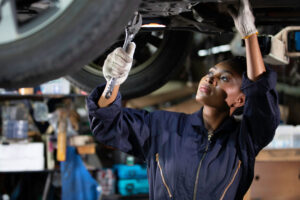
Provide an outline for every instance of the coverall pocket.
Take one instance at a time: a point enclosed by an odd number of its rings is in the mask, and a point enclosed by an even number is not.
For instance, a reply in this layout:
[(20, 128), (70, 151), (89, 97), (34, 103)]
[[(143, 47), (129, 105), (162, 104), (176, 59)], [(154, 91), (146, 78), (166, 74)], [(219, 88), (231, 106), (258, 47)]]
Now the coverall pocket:
[(173, 197), (173, 196), (171, 192), (170, 188), (167, 183), (164, 175), (162, 167), (159, 160), (159, 155), (160, 154), (156, 153), (156, 161), (158, 165), (160, 172), (160, 173), (162, 180), (163, 184), (165, 187), (168, 193), (169, 198), (172, 199)]
[(220, 200), (223, 200), (224, 196), (225, 198), (226, 193), (230, 187), (233, 183), (237, 175), (239, 170), (240, 170), (241, 162), (239, 159), (238, 163), (237, 168), (236, 168), (232, 177), (229, 182), (226, 186), (223, 192), (221, 198), (220, 196)]

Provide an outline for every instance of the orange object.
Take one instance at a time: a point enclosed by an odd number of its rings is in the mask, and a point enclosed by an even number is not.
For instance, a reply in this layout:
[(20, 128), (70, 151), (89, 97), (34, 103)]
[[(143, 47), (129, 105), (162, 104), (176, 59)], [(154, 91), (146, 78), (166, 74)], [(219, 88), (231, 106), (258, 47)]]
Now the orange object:
[(66, 153), (67, 137), (66, 133), (67, 125), (67, 113), (64, 109), (60, 110), (60, 117), (58, 127), (57, 144), (57, 160), (60, 161), (65, 161), (66, 159)]
[(66, 159), (66, 133), (64, 132), (60, 132), (58, 133), (57, 142), (57, 160), (60, 161), (65, 161)]
[(34, 88), (19, 88), (18, 92), (20, 93), (18, 94), (25, 95), (29, 95), (34, 94)]
[(254, 32), (256, 33), (253, 33), (242, 38), (244, 39), (245, 39), (245, 40), (249, 38), (253, 35), (258, 35), (258, 32)]
[(76, 147), (78, 154), (84, 155), (85, 154), (95, 154), (96, 150), (95, 151), (96, 145), (94, 144), (86, 144), (88, 145), (76, 146)]

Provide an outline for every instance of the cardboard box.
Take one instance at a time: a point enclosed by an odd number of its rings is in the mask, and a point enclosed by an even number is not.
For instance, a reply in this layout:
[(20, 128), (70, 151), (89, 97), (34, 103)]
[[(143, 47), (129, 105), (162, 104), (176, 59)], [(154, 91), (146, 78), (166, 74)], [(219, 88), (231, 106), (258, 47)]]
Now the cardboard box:
[(44, 170), (44, 144), (42, 143), (26, 143), (22, 144), (18, 143), (14, 143), (10, 144), (0, 144), (0, 171), (2, 172), (17, 171), (35, 171)]

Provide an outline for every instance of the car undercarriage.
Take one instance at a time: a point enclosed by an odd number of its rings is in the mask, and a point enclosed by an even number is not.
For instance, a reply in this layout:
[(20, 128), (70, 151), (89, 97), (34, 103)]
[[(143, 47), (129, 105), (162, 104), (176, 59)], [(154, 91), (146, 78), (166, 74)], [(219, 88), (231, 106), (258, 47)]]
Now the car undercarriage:
[[(138, 47), (136, 56), (133, 68), (128, 80), (121, 88), (126, 99), (147, 94), (156, 89), (169, 80), (173, 72), (179, 71), (186, 59), (187, 55), (191, 53), (195, 40), (193, 34), (204, 34), (220, 38), (220, 35), (228, 35), (223, 43), (232, 41), (235, 34), (233, 21), (228, 12), (228, 6), (239, 6), (239, 0), (123, 0), (111, 1), (107, 0), (95, 1), (73, 0), (1, 0), (0, 5), (0, 62), (1, 66), (0, 81), (0, 87), (9, 88), (33, 86), (65, 75), (73, 83), (84, 90), (89, 91), (98, 84), (105, 81), (102, 72), (102, 64), (107, 54), (114, 48), (122, 45), (124, 34), (124, 27), (131, 17), (134, 11), (138, 11), (143, 17), (143, 26), (135, 41)], [(300, 24), (300, 2), (296, 0), (252, 0), (251, 3), (257, 26), (260, 33), (274, 35), (283, 28), (287, 26)], [(166, 68), (164, 73), (159, 74), (161, 68)], [(172, 62), (168, 61), (172, 58)]]

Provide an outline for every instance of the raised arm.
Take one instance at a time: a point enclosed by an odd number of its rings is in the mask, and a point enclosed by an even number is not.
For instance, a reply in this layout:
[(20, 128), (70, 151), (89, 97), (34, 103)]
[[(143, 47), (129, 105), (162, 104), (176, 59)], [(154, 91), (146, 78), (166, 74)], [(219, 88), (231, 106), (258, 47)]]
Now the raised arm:
[[(120, 86), (127, 78), (132, 65), (134, 52), (136, 47), (135, 43), (131, 42), (128, 48), (128, 52), (126, 52), (121, 48), (119, 48), (115, 49), (112, 53), (108, 55), (104, 63), (103, 68), (103, 73), (106, 80), (107, 81), (106, 86), (101, 96), (98, 101), (98, 106), (102, 108), (110, 105), (116, 99), (119, 89)], [(116, 85), (113, 89), (112, 94), (107, 100), (105, 96), (105, 95), (108, 89), (108, 83), (111, 78), (115, 78)]]
[(118, 92), (120, 86), (127, 78), (132, 64), (133, 56), (135, 49), (135, 44), (130, 42), (127, 53), (122, 48), (118, 48), (108, 55), (103, 66), (103, 73), (107, 82), (114, 77), (116, 84), (110, 97), (107, 100), (105, 96), (108, 88), (108, 83), (106, 85), (104, 90), (104, 84), (98, 86), (91, 92), (86, 101), (89, 113), (89, 117), (90, 127), (94, 136), (97, 141), (120, 150), (121, 151), (146, 159), (146, 156), (150, 147), (149, 139), (151, 135), (151, 127), (150, 125), (151, 113), (144, 110), (139, 110), (124, 108), (121, 105), (121, 96)]
[(237, 29), (245, 41), (246, 49), (247, 71), (247, 75), (250, 80), (255, 81), (259, 78), (260, 75), (266, 71), (265, 65), (264, 64), (259, 46), (257, 35), (258, 33), (254, 22), (255, 20), (250, 7), (248, 0), (241, 0), (240, 2), (240, 6), (238, 10), (234, 8), (230, 8), (229, 12), (231, 15), (234, 21), (236, 29)]
[(264, 64), (259, 46), (258, 39), (256, 34), (253, 34), (253, 35), (246, 39), (245, 40), (246, 50), (247, 70), (247, 75), (250, 80), (255, 81), (258, 79), (260, 75), (266, 71), (266, 69)]
[(247, 71), (247, 77), (243, 76), (243, 81), (241, 89), (246, 97), (244, 107), (243, 118), (241, 124), (239, 141), (242, 148), (248, 147), (247, 153), (252, 152), (254, 156), (273, 139), (276, 128), (279, 123), (279, 119), (278, 96), (275, 89), (276, 83), (276, 73), (271, 70), (266, 68), (263, 61), (257, 37), (257, 30), (254, 23), (254, 18), (248, 0), (241, 0), (239, 10), (234, 9), (230, 9), (230, 13), (233, 18), (236, 28), (242, 36), (245, 41), (246, 49)]

